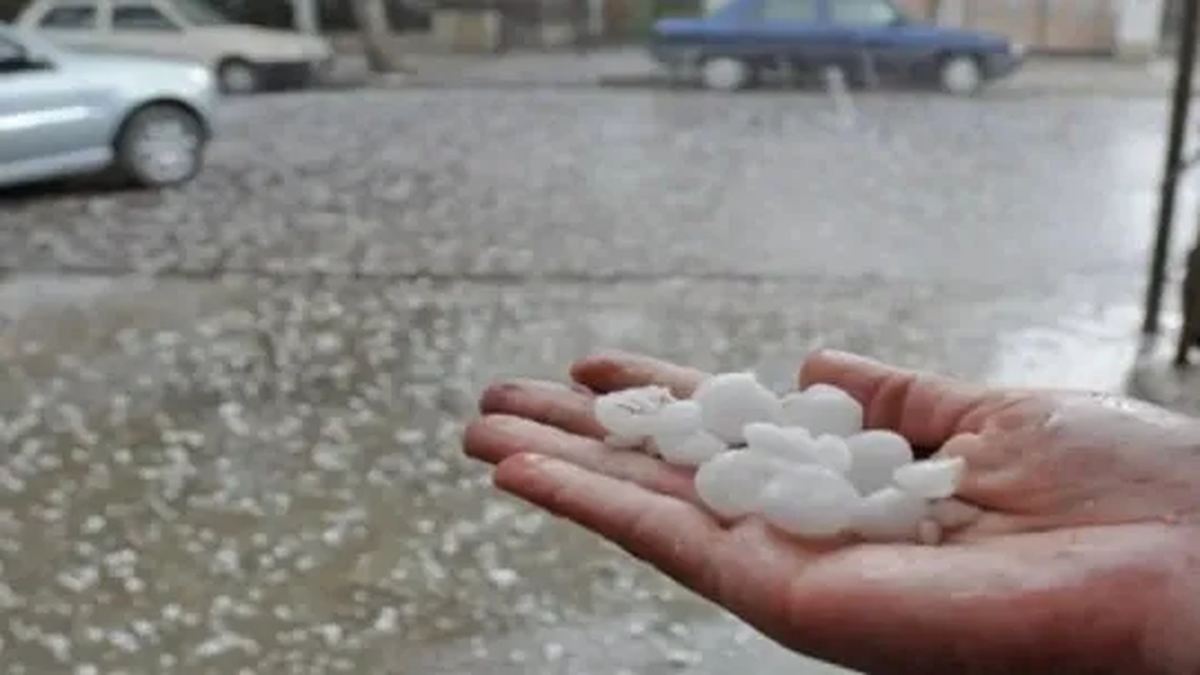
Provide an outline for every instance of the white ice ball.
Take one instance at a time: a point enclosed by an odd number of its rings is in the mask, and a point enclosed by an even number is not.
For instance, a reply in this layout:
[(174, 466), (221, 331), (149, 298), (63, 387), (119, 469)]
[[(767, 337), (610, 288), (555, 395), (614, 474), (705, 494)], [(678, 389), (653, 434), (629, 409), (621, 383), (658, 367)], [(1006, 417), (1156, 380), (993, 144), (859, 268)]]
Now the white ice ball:
[(687, 434), (658, 434), (654, 437), (655, 443), (659, 453), (666, 462), (679, 466), (694, 467), (700, 466), (728, 450), (728, 446), (714, 435), (701, 429)]
[(851, 466), (847, 475), (855, 487), (865, 494), (869, 494), (888, 486), (892, 483), (894, 473), (899, 467), (912, 463), (914, 458), (912, 447), (905, 438), (891, 431), (873, 430), (857, 434), (846, 439), (851, 455)]
[(982, 511), (975, 506), (954, 498), (935, 500), (930, 507), (930, 518), (936, 522), (945, 530), (958, 530), (973, 524), (982, 516)]
[(772, 479), (788, 468), (784, 462), (770, 457), (742, 451), (731, 451), (720, 454), (700, 467), (694, 478), (694, 484), (700, 500), (712, 511), (722, 518), (731, 519), (744, 517), (755, 512), (760, 494)]
[(662, 407), (653, 421), (654, 434), (679, 435), (688, 436), (702, 429), (702, 413), (700, 405), (692, 400), (682, 400), (669, 403)]
[(752, 372), (719, 374), (709, 377), (697, 388), (692, 398), (701, 406), (704, 427), (719, 438), (729, 444), (740, 444), (744, 442), (743, 430), (746, 425), (755, 422), (777, 422), (780, 416), (781, 406), (779, 398), (759, 382)]
[(829, 434), (815, 440), (808, 431), (801, 427), (782, 427), (769, 423), (751, 423), (744, 428), (744, 434), (749, 451), (762, 453), (791, 462), (803, 464), (819, 464), (842, 474), (848, 471), (851, 461), (849, 448), (843, 440)]
[(852, 466), (852, 456), (850, 448), (845, 439), (831, 434), (825, 434), (814, 440), (815, 456), (819, 463), (841, 474), (847, 474)]
[(893, 472), (893, 480), (898, 487), (916, 496), (928, 499), (944, 499), (953, 496), (958, 489), (966, 470), (966, 461), (961, 457), (925, 460), (899, 467)]
[(805, 463), (815, 462), (812, 452), (815, 446), (815, 442), (807, 430), (799, 427), (783, 427), (770, 422), (755, 422), (746, 425), (743, 429), (743, 436), (747, 445), (750, 450), (767, 454), (784, 460)]
[(596, 420), (614, 436), (629, 439), (649, 436), (654, 430), (654, 423), (660, 410), (674, 399), (667, 388), (653, 386), (624, 390), (600, 396), (595, 400), (593, 408)]
[(806, 428), (816, 437), (827, 434), (846, 437), (862, 431), (864, 411), (861, 404), (846, 392), (833, 386), (822, 384), (815, 384), (800, 392), (789, 394), (782, 399), (782, 423), (787, 426), (798, 426)]
[(803, 538), (818, 539), (833, 537), (843, 532), (850, 524), (854, 509), (860, 498), (859, 493), (844, 477), (826, 468), (812, 465), (798, 465), (780, 474), (767, 485), (759, 499), (758, 510), (769, 523), (786, 532)]
[(856, 534), (867, 540), (884, 542), (901, 541), (912, 541), (916, 539), (919, 525), (929, 512), (929, 505), (927, 501), (894, 487), (886, 487), (869, 495), (855, 506), (852, 522), (852, 528)]

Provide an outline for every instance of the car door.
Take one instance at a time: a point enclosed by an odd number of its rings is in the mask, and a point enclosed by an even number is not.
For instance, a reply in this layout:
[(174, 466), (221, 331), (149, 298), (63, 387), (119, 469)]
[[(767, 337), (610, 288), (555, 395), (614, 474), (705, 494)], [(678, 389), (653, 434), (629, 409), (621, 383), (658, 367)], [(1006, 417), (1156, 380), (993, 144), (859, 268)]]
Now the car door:
[(101, 167), (111, 159), (111, 124), (104, 112), (109, 104), (110, 93), (102, 86), (70, 76), (54, 62), (29, 53), (24, 46), (11, 37), (0, 33), (0, 182), (32, 179)]
[(757, 30), (762, 50), (777, 59), (786, 59), (792, 66), (802, 70), (817, 70), (836, 63), (847, 48), (846, 43), (850, 36), (838, 31), (829, 23), (824, 0), (761, 0), (760, 24)]
[(114, 0), (111, 11), (111, 18), (108, 30), (113, 47), (125, 52), (157, 56), (177, 56), (188, 53), (184, 22), (167, 6), (148, 0)]
[(874, 77), (904, 76), (922, 60), (921, 45), (905, 27), (905, 18), (890, 0), (829, 0), (830, 20), (850, 36), (856, 51), (851, 72), (856, 72), (867, 79)]

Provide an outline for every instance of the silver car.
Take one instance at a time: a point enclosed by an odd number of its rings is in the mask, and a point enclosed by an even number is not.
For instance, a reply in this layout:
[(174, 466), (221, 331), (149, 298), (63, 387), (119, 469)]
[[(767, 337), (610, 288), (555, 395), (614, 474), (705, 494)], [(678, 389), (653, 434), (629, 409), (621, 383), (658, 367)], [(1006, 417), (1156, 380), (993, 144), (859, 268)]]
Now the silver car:
[(153, 188), (182, 184), (199, 173), (212, 131), (212, 119), (219, 95), (210, 71), (202, 65), (141, 57), (75, 53), (54, 46), (36, 35), (0, 25), (0, 186), (116, 169), (137, 184)]

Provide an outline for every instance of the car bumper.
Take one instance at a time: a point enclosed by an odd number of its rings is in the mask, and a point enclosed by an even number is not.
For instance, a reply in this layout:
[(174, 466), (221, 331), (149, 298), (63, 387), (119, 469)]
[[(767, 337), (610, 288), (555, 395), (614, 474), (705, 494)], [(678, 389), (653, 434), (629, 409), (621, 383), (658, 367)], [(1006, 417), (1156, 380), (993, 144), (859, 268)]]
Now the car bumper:
[(1017, 71), (1025, 62), (1027, 53), (1024, 47), (1015, 46), (1007, 52), (989, 55), (983, 62), (986, 77), (990, 79), (999, 79), (1010, 75)]

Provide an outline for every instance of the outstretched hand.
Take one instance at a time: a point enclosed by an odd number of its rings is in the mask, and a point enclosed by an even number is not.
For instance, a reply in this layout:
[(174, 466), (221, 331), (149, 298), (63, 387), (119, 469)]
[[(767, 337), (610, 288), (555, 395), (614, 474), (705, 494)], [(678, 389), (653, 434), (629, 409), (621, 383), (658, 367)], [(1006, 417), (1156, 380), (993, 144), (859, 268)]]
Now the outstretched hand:
[(483, 417), (469, 426), (464, 443), (467, 454), (496, 465), (497, 486), (605, 537), (793, 650), (870, 673), (1200, 673), (1200, 464), (1200, 426), (1192, 420), (1125, 399), (1090, 394), (988, 389), (929, 375), (904, 371), (846, 354), (825, 352), (809, 357), (800, 374), (801, 386), (822, 382), (845, 389), (864, 405), (867, 427), (896, 430), (918, 447), (936, 449), (960, 434), (979, 434), (973, 442), (951, 444), (940, 452), (965, 456), (969, 469), (958, 496), (984, 511), (974, 523), (950, 536), (941, 546), (858, 544), (836, 546), (807, 544), (776, 532), (757, 517), (723, 525), (705, 510), (694, 494), (690, 470), (670, 466), (645, 454), (609, 449), (590, 409), (597, 394), (651, 384), (669, 386), (677, 396), (688, 396), (706, 374), (643, 356), (613, 353), (581, 360), (571, 370), (576, 386), (528, 380), (494, 384), (481, 399)]

